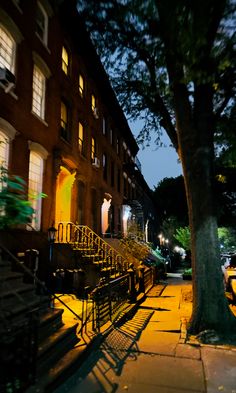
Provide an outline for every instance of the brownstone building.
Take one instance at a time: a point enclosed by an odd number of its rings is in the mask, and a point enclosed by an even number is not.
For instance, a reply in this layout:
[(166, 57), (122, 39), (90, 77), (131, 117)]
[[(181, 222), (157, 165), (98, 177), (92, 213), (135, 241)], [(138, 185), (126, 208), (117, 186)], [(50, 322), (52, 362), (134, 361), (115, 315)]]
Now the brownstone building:
[(30, 0), (2, 0), (0, 7), (0, 111), (0, 160), (10, 171), (23, 177), (28, 182), (29, 196), (42, 192), (46, 194), (46, 198), (32, 201), (36, 213), (26, 230), (33, 231), (46, 232), (51, 225), (70, 222), (90, 226), (98, 235), (115, 237), (126, 234), (130, 222), (136, 221), (144, 232), (146, 241), (155, 241), (156, 215), (151, 193), (142, 175), (137, 159), (138, 147), (100, 61), (79, 17), (76, 7), (76, 1)]

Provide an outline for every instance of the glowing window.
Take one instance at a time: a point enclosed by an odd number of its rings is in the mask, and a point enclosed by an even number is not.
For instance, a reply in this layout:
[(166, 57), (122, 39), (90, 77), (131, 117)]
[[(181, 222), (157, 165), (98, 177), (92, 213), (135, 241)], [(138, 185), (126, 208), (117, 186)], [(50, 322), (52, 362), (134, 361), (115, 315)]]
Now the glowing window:
[(84, 130), (83, 126), (79, 121), (78, 132), (78, 145), (79, 151), (82, 155), (84, 152)]
[(79, 92), (82, 98), (84, 95), (84, 80), (82, 76), (80, 74), (79, 77)]
[(66, 50), (64, 46), (62, 49), (62, 69), (65, 74), (68, 75), (69, 67), (69, 58), (67, 50)]
[(61, 104), (61, 135), (65, 140), (69, 141), (69, 131), (68, 120), (69, 112), (68, 107), (65, 102), (62, 101)]
[(91, 142), (91, 157), (92, 161), (94, 160), (96, 153), (96, 143), (95, 138), (92, 137)]
[(96, 100), (94, 95), (92, 95), (91, 98), (91, 108), (94, 113), (96, 106)]
[(37, 195), (42, 192), (43, 172), (43, 158), (38, 154), (32, 151), (30, 152), (29, 173), (29, 182), (28, 186), (29, 192), (29, 200), (31, 201), (34, 212), (31, 224), (34, 229), (39, 230), (41, 223), (41, 213), (42, 203), (41, 198), (36, 198)]
[(13, 73), (14, 73), (14, 69), (15, 51), (15, 42), (10, 34), (1, 26), (0, 27), (0, 67), (6, 68)]
[(36, 32), (40, 39), (46, 44), (47, 44), (48, 28), (48, 17), (46, 12), (40, 2), (37, 2), (36, 17)]
[(45, 93), (46, 79), (44, 75), (37, 66), (34, 66), (33, 75), (33, 85), (32, 106), (32, 111), (36, 114), (43, 119), (44, 119), (45, 111)]

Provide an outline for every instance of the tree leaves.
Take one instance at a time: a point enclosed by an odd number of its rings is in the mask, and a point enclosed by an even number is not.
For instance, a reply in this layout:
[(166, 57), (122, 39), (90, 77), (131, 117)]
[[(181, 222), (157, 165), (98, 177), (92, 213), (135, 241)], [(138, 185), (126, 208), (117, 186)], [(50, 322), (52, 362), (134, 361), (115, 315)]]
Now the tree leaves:
[[(27, 197), (27, 185), (25, 181), (20, 177), (16, 175), (10, 175), (7, 170), (7, 169), (1, 166), (0, 169), (0, 229), (9, 227), (20, 224), (26, 224), (31, 222), (32, 217), (34, 210), (31, 203)], [(34, 197), (39, 198), (47, 196), (42, 193)]]

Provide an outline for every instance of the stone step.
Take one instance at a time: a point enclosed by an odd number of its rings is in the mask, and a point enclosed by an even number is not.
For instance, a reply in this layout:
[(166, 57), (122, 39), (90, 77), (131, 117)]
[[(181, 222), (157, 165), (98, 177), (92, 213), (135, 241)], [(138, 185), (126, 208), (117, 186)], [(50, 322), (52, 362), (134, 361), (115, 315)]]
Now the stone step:
[(25, 301), (24, 303), (20, 302), (15, 299), (15, 303), (10, 307), (6, 307), (4, 302), (2, 305), (1, 310), (1, 315), (3, 320), (10, 324), (13, 323), (20, 323), (20, 322), (30, 310), (36, 309), (45, 311), (49, 306), (49, 298), (46, 296), (42, 297), (38, 296), (33, 296), (35, 297), (29, 298), (26, 303)]
[[(12, 287), (13, 288), (15, 288), (22, 283), (22, 280), (23, 276), (21, 273), (10, 271), (12, 270), (7, 269), (2, 271), (0, 266), (0, 288), (5, 285), (8, 286), (8, 285)], [(1, 288), (0, 290), (1, 292)]]
[(0, 301), (3, 302), (5, 307), (10, 307), (14, 305), (16, 301), (16, 300), (23, 303), (26, 302), (27, 304), (28, 299), (30, 299), (35, 296), (37, 296), (35, 292), (35, 286), (30, 284), (21, 283), (15, 287), (13, 287), (9, 281), (4, 281), (0, 287)]
[(62, 315), (64, 311), (63, 309), (57, 309), (49, 308), (40, 315), (39, 327), (38, 336), (39, 341), (43, 341), (46, 337), (52, 334), (57, 331), (57, 330), (63, 326)]
[(47, 393), (52, 392), (71, 375), (80, 367), (83, 362), (85, 358), (91, 350), (93, 341), (91, 341), (89, 346), (84, 350), (84, 346), (75, 346), (55, 363), (53, 367), (49, 368), (46, 373), (36, 378), (35, 384), (29, 387), (25, 393), (29, 393), (42, 392)]
[(0, 261), (0, 271), (2, 275), (2, 272), (9, 271), (13, 270), (12, 269), (12, 266), (10, 262), (9, 261), (1, 260)]
[(79, 342), (79, 338), (77, 337), (76, 332), (78, 326), (78, 322), (68, 327), (63, 326), (40, 342), (39, 343), (37, 359), (37, 375), (42, 375), (48, 370), (62, 357), (69, 351)]

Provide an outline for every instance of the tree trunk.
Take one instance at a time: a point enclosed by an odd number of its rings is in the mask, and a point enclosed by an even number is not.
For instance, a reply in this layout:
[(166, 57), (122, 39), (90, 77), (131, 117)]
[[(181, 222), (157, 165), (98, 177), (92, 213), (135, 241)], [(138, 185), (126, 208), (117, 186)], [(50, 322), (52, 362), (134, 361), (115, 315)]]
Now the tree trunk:
[[(220, 261), (220, 253), (218, 241), (216, 213), (214, 200), (213, 141), (213, 134), (209, 128), (209, 111), (207, 110), (206, 98), (203, 94), (202, 99), (206, 106), (201, 105), (200, 112), (195, 114), (198, 121), (189, 121), (189, 118), (182, 116), (183, 111), (179, 112), (178, 108), (181, 103), (177, 103), (177, 109), (176, 113), (181, 162), (182, 162), (189, 213), (189, 219), (191, 234), (192, 267), (193, 271), (193, 309), (189, 331), (195, 334), (207, 329), (213, 329), (219, 332), (224, 332), (229, 331), (236, 326), (236, 320), (231, 311), (224, 293), (223, 280)], [(188, 113), (187, 107), (185, 113)]]

